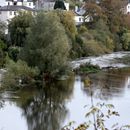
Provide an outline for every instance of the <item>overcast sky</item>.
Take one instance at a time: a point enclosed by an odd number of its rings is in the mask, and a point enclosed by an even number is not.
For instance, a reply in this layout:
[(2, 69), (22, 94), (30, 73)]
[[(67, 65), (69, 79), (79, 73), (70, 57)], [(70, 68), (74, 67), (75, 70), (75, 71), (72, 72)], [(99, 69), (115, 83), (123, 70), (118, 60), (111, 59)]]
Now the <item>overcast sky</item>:
[(6, 0), (0, 0), (0, 6), (4, 5), (5, 1)]

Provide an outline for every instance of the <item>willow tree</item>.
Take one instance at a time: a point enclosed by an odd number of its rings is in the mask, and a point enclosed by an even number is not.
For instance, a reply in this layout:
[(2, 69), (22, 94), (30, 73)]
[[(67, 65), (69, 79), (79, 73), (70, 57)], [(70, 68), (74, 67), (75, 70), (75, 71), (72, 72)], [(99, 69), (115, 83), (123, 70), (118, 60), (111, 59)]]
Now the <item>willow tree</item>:
[(27, 42), (24, 48), (21, 53), (21, 58), (25, 60), (28, 64), (30, 66), (37, 66), (43, 75), (44, 73), (50, 77), (54, 77), (58, 74), (60, 74), (65, 71), (65, 68), (67, 65), (69, 50), (68, 38), (65, 32), (65, 30), (63, 26), (60, 22), (60, 19), (55, 13), (51, 12), (46, 13), (42, 12), (40, 12), (35, 18), (31, 25), (29, 33), (27, 38)]

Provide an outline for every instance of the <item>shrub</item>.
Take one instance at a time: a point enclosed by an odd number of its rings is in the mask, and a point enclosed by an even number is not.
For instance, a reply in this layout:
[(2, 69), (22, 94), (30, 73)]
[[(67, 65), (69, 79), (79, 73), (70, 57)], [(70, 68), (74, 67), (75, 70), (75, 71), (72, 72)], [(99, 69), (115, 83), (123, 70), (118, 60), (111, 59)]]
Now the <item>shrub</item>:
[(87, 31), (87, 30), (86, 26), (81, 25), (78, 30), (80, 32), (78, 33), (83, 33)]
[(39, 72), (40, 71), (36, 68), (34, 68), (28, 67), (27, 63), (23, 61), (19, 60), (16, 62), (15, 62), (11, 60), (9, 60), (6, 66), (7, 70), (7, 71), (4, 75), (2, 81), (3, 81), (2, 83), (2, 87), (7, 88), (15, 88), (23, 86), (27, 84), (32, 84), (34, 81), (35, 76), (38, 76)]
[(98, 41), (92, 40), (87, 40), (89, 41), (85, 41), (83, 47), (84, 45), (84, 52), (87, 53), (85, 54), (89, 56), (92, 55), (99, 55), (104, 53), (104, 49), (96, 42)]

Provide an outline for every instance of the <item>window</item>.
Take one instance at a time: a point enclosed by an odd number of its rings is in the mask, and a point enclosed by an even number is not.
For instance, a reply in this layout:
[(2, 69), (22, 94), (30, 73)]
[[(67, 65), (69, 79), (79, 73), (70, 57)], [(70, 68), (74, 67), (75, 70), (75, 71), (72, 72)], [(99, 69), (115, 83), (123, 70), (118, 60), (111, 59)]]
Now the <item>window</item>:
[(79, 22), (81, 22), (81, 18), (79, 18)]
[(29, 6), (31, 6), (31, 3), (29, 3)]
[(12, 11), (10, 11), (10, 15), (12, 15)]
[(16, 15), (16, 12), (14, 12), (14, 15)]

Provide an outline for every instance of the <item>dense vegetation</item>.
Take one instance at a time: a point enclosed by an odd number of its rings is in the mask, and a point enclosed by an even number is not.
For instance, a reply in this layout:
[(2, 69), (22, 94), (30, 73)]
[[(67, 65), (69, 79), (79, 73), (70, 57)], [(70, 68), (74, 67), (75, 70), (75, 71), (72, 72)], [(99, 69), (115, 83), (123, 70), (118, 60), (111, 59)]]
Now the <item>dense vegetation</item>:
[[(2, 22), (0, 25), (0, 56), (1, 60), (0, 64), (1, 68), (6, 66), (8, 70), (6, 74), (9, 80), (16, 80), (12, 83), (18, 82), (22, 80), (22, 83), (26, 83), (24, 79), (32, 79), (36, 79), (40, 77), (41, 80), (47, 80), (50, 78), (56, 78), (67, 73), (68, 71), (68, 62), (72, 59), (87, 56), (94, 55), (98, 55), (115, 51), (123, 50), (130, 51), (130, 32), (129, 15), (123, 13), (123, 0), (103, 0), (98, 3), (94, 0), (85, 0), (83, 9), (86, 11), (84, 15), (84, 24), (76, 26), (74, 20), (74, 13), (71, 11), (65, 11), (58, 9), (48, 12), (37, 12), (37, 15), (32, 14), (30, 13), (20, 12), (18, 16), (17, 16), (11, 20), (8, 27), (9, 31), (9, 36), (4, 36), (3, 30), (4, 30)], [(78, 2), (67, 0), (70, 2), (71, 10), (77, 4), (80, 8), (83, 3), (79, 1)], [(18, 65), (22, 66), (23, 64), (27, 69), (23, 70), (20, 66), (21, 69), (16, 69), (16, 71), (11, 71), (14, 69), (12, 65), (17, 67)], [(86, 16), (90, 18), (90, 22), (85, 22)], [(29, 74), (33, 72), (39, 72), (32, 75)], [(12, 76), (9, 76), (10, 71)], [(6, 63), (9, 63), (7, 67)], [(24, 73), (21, 73), (22, 69)], [(57, 4), (57, 8), (59, 8)]]

